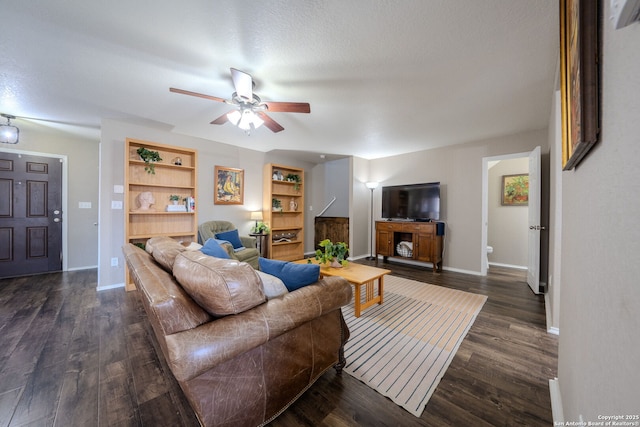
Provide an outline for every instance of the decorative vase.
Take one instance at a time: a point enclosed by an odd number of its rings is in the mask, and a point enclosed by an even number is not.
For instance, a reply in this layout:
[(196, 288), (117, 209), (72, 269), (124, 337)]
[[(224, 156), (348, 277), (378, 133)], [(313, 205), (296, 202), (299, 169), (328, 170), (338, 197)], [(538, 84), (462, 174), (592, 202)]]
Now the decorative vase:
[(293, 198), (290, 200), (289, 207), (290, 211), (297, 211), (298, 205)]
[(335, 258), (333, 258), (330, 264), (330, 267), (337, 268), (341, 268), (344, 266)]

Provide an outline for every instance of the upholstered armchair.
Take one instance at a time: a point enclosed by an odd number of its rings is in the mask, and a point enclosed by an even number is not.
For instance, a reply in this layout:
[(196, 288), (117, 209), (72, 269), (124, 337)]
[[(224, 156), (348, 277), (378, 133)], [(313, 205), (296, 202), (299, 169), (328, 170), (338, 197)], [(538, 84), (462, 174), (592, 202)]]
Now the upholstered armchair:
[[(255, 269), (259, 268), (258, 260), (259, 258), (259, 252), (256, 246), (256, 238), (248, 236), (238, 236), (245, 249), (236, 250), (231, 242), (223, 244), (224, 247), (229, 254), (231, 258), (248, 263)], [(228, 240), (215, 235), (236, 230), (238, 228), (232, 223), (228, 221), (208, 221), (201, 224), (198, 228), (198, 235), (199, 243), (204, 244), (210, 238), (224, 240)]]

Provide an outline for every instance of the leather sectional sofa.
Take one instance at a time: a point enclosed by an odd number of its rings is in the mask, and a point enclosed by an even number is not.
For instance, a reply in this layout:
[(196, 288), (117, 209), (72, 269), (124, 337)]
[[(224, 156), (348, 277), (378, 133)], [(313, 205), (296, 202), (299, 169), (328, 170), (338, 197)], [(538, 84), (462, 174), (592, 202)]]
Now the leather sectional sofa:
[(123, 250), (128, 267), (164, 357), (203, 426), (253, 426), (266, 424), (279, 415), (332, 366), (341, 371), (345, 363), (342, 351), (349, 334), (340, 309), (352, 299), (352, 289), (347, 281), (339, 277), (328, 277), (291, 292), (285, 290), (274, 292), (270, 277), (237, 260), (210, 257), (197, 250), (193, 251), (168, 238), (153, 238), (147, 244), (146, 251), (127, 243)]

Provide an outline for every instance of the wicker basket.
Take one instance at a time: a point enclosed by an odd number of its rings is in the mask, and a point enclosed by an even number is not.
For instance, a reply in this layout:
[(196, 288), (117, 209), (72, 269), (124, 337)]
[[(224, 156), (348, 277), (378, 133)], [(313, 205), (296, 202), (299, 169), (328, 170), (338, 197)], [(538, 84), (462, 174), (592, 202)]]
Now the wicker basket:
[(412, 242), (400, 241), (396, 246), (396, 250), (398, 254), (402, 257), (406, 257), (408, 258), (413, 256), (413, 248), (412, 250), (413, 245)]

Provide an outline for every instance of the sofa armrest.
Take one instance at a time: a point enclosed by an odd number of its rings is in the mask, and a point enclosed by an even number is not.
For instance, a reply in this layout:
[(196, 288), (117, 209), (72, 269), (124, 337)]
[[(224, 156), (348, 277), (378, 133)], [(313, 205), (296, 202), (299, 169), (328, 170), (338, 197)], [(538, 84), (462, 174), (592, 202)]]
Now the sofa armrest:
[(342, 277), (326, 277), (318, 282), (279, 297), (239, 314), (217, 319), (193, 329), (166, 336), (166, 340), (168, 351), (167, 360), (175, 377), (180, 381), (186, 381), (240, 354), (262, 345), (268, 341), (320, 316), (337, 309), (349, 303), (352, 297), (352, 286)]
[(247, 236), (239, 236), (240, 239), (244, 247), (249, 248), (256, 248), (257, 246), (257, 240), (255, 237)]

